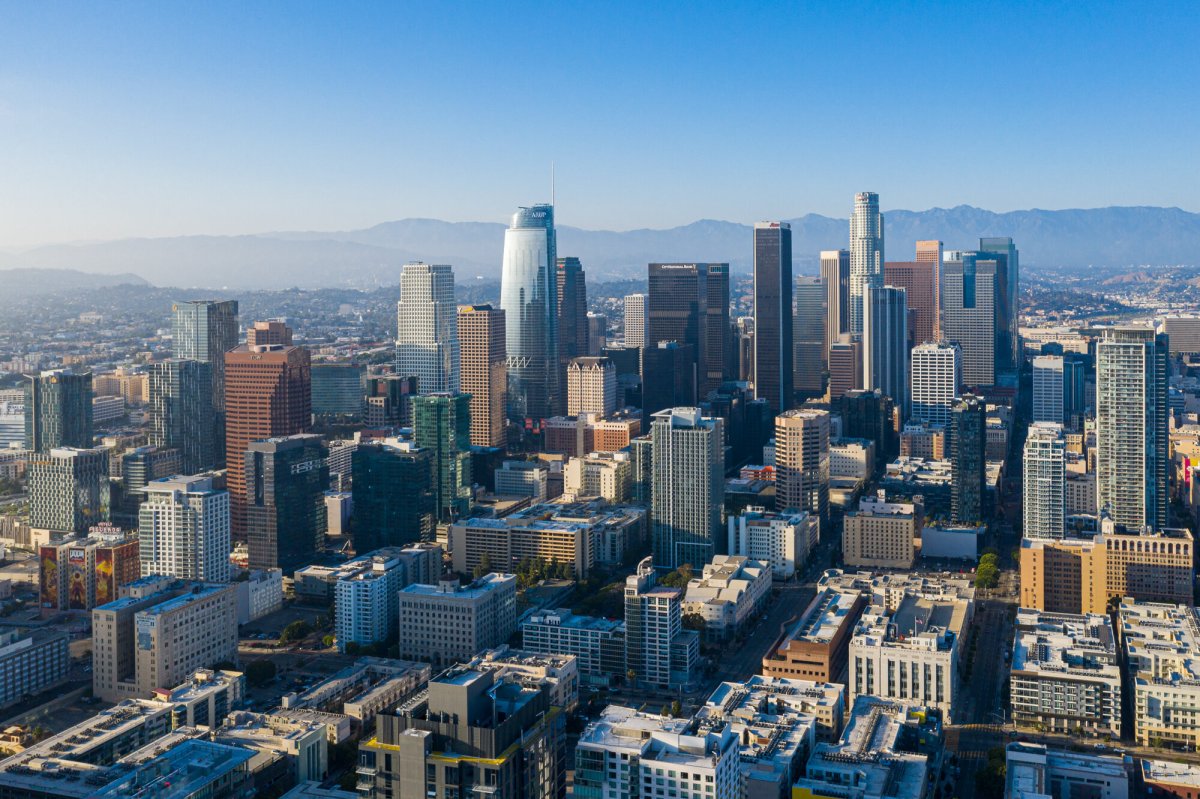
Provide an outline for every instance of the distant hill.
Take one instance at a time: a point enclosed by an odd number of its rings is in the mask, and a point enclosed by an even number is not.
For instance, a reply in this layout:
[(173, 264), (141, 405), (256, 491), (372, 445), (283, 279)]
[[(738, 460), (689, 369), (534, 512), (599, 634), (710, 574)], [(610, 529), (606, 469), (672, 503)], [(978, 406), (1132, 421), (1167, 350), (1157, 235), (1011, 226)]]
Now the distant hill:
[[(122, 240), (95, 244), (46, 246), (21, 253), (0, 253), (0, 267), (77, 270), (112, 276), (133, 273), (156, 285), (205, 288), (334, 287), (368, 288), (396, 283), (402, 263), (411, 260), (453, 264), (459, 281), (499, 278), (505, 224), (477, 222), (453, 223), (429, 219), (404, 219), (360, 230), (325, 232), (275, 232), (249, 236), (202, 236)], [(917, 212), (901, 210), (885, 211), (885, 252), (888, 260), (912, 260), (916, 239), (941, 239), (949, 249), (975, 248), (979, 236), (1012, 236), (1020, 249), (1023, 268), (1122, 269), (1141, 266), (1200, 265), (1200, 215), (1175, 208), (1139, 207), (995, 212), (963, 206)], [(730, 222), (702, 220), (683, 226), (661, 230), (601, 231), (562, 226), (558, 231), (559, 254), (580, 256), (591, 279), (602, 280), (641, 277), (650, 261), (729, 261), (737, 272), (748, 272), (751, 261), (751, 226)], [(819, 250), (847, 247), (848, 221), (812, 214), (792, 220), (794, 268), (800, 273), (816, 272)]]
[(50, 294), (64, 290), (94, 289), (125, 285), (146, 286), (150, 284), (144, 279), (131, 273), (105, 274), (91, 273), (68, 269), (40, 268), (18, 268), (6, 269), (0, 268), (0, 298), (8, 301)]

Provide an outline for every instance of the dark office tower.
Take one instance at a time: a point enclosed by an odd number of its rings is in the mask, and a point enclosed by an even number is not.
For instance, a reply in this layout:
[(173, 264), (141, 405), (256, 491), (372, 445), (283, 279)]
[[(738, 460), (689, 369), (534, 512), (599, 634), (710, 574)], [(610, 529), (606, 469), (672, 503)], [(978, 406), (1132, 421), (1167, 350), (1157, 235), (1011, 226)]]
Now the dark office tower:
[(939, 307), (937, 303), (937, 286), (938, 264), (927, 262), (914, 261), (910, 262), (886, 262), (884, 269), (884, 284), (905, 289), (910, 322), (909, 338), (911, 346), (937, 341), (936, 333), (938, 326)]
[(246, 503), (248, 490), (245, 478), (245, 452), (252, 441), (307, 432), (311, 423), (311, 379), (310, 354), (305, 347), (276, 345), (242, 345), (225, 354), (226, 447), (227, 485), (230, 495), (231, 532), (235, 539), (244, 540), (246, 531)]
[(944, 339), (959, 345), (962, 355), (962, 378), (965, 385), (975, 387), (994, 386), (997, 366), (996, 347), (998, 284), (997, 262), (972, 252), (951, 251), (946, 253), (943, 269), (943, 309), (942, 318)]
[[(651, 263), (648, 270), (648, 293), (646, 301), (645, 349), (651, 349), (661, 341), (675, 341), (682, 345), (691, 345), (696, 364), (695, 390), (697, 397), (721, 384), (726, 367), (726, 337), (729, 315), (728, 263)], [(712, 324), (720, 325), (720, 330), (709, 330)]]
[(761, 458), (762, 447), (766, 444), (774, 429), (774, 419), (765, 400), (754, 400), (752, 391), (743, 383), (730, 381), (711, 392), (699, 405), (703, 416), (722, 419), (727, 466), (740, 466)]
[(826, 347), (838, 341), (841, 334), (849, 333), (849, 296), (850, 274), (850, 250), (841, 249), (837, 250), (820, 251), (820, 269), (827, 293)]
[(365, 424), (369, 428), (405, 427), (411, 425), (411, 411), (409, 403), (412, 396), (418, 394), (419, 382), (417, 376), (405, 376), (390, 374), (369, 375), (364, 379), (363, 400), (363, 415)]
[(755, 344), (754, 348), (755, 392), (757, 397), (768, 401), (774, 414), (786, 411), (794, 404), (793, 383), (793, 340), (792, 253), (790, 224), (780, 222), (758, 222), (754, 229), (754, 289)]
[(860, 334), (863, 328), (863, 301), (866, 285), (883, 285), (884, 245), (884, 230), (883, 217), (879, 210), (879, 199), (877, 193), (861, 192), (855, 195), (854, 208), (850, 221), (850, 316), (849, 333)]
[(910, 402), (909, 378), (908, 315), (905, 289), (895, 287), (867, 285), (864, 297), (863, 372), (864, 387), (869, 390), (878, 389), (893, 400), (894, 405), (901, 409), (901, 419), (907, 419)]
[[(567, 365), (573, 358), (589, 355), (588, 318), (586, 288), (586, 274), (577, 257), (559, 257), (556, 264), (557, 308), (559, 374), (560, 387), (564, 385)], [(565, 397), (560, 396), (560, 405), (565, 405)]]
[(150, 424), (149, 445), (164, 449), (173, 448), (179, 451), (181, 474), (192, 475), (217, 468), (216, 443), (216, 415), (212, 405), (213, 364), (207, 362), (172, 358), (152, 365), (149, 374), (149, 418)]
[(505, 312), (488, 305), (467, 305), (458, 307), (457, 323), (460, 346), (460, 389), (470, 396), (471, 445), (481, 447), (506, 447), (507, 375), (505, 341)]
[(215, 438), (214, 455), (219, 463), (224, 457), (225, 435), (225, 403), (224, 354), (237, 346), (239, 337), (238, 322), (238, 301), (201, 300), (177, 302), (172, 305), (172, 354), (174, 358), (199, 361), (212, 364), (212, 404), (216, 417), (213, 430)]
[(327, 449), (321, 436), (312, 433), (253, 441), (245, 452), (245, 468), (247, 487), (247, 547), (250, 569), (282, 568), (287, 573), (310, 563), (321, 553), (326, 525), (325, 492), (329, 486), (329, 468), (325, 461)]
[(25, 447), (38, 452), (47, 452), (52, 449), (62, 447), (91, 448), (93, 441), (93, 423), (92, 408), (93, 390), (91, 372), (77, 373), (64, 369), (44, 371), (37, 375), (27, 375), (25, 387)]
[(740, 381), (753, 383), (754, 375), (754, 317), (739, 317), (734, 328), (736, 339), (737, 367), (738, 367), (737, 378)]
[(599, 357), (603, 349), (608, 345), (608, 319), (603, 313), (588, 312), (586, 317), (587, 323), (587, 355), (593, 357)]
[(695, 346), (672, 341), (659, 341), (655, 345), (646, 347), (642, 352), (642, 400), (643, 419), (647, 419), (653, 414), (669, 408), (696, 405), (695, 381)]
[(1019, 283), (1019, 252), (1009, 237), (986, 237), (980, 239), (979, 252), (996, 260), (998, 264), (997, 273), (1003, 275), (1000, 287), (1001, 300), (998, 304), (997, 322), (998, 338), (998, 368), (1004, 371), (1015, 370), (1019, 365), (1021, 353), (1018, 329), (1020, 306)]
[(865, 390), (853, 390), (831, 404), (842, 420), (842, 437), (867, 439), (875, 442), (876, 465), (880, 467), (890, 462), (899, 454), (899, 443), (895, 423), (895, 405), (892, 399), (879, 391)]
[(826, 342), (827, 292), (824, 278), (801, 277), (797, 280), (795, 296), (794, 359), (794, 388), (798, 397), (805, 399), (822, 397), (825, 391), (826, 355)]
[(1070, 430), (1082, 430), (1088, 404), (1085, 377), (1085, 366), (1082, 355), (1072, 353), (1064, 356), (1063, 385), (1063, 412), (1066, 428)]
[(413, 439), (418, 446), (430, 450), (433, 456), (433, 481), (438, 517), (442, 520), (453, 520), (465, 515), (469, 511), (471, 502), (470, 417), (470, 395), (448, 393), (415, 396), (411, 400), (413, 420)]
[(985, 492), (986, 405), (980, 398), (968, 394), (956, 402), (951, 411), (951, 458), (952, 462), (951, 515), (953, 523), (968, 524), (983, 521), (983, 500)]
[(858, 338), (847, 334), (842, 334), (830, 347), (828, 364), (829, 374), (829, 382), (828, 389), (830, 402), (835, 402), (850, 391), (863, 389), (862, 353), (861, 344)]
[(314, 415), (330, 421), (350, 421), (361, 417), (364, 370), (363, 366), (345, 363), (324, 363), (312, 365), (312, 410)]
[(724, 382), (735, 377), (735, 369), (729, 359), (731, 330), (729, 309), (730, 305), (729, 265), (725, 263), (711, 263), (706, 265), (707, 276), (706, 280), (705, 337), (698, 375), (700, 397), (705, 396)]
[(387, 546), (405, 546), (414, 542), (433, 540), (435, 531), (436, 499), (433, 487), (433, 452), (410, 442), (393, 439), (365, 441), (359, 444), (352, 456), (354, 480), (352, 490), (353, 507), (351, 526), (354, 551), (363, 554)]
[(502, 270), (500, 307), (505, 311), (509, 390), (508, 388), (509, 416), (521, 420), (537, 420), (553, 416), (558, 404), (559, 386), (557, 287), (555, 272), (557, 262), (553, 207), (546, 204), (517, 210), (505, 234)]

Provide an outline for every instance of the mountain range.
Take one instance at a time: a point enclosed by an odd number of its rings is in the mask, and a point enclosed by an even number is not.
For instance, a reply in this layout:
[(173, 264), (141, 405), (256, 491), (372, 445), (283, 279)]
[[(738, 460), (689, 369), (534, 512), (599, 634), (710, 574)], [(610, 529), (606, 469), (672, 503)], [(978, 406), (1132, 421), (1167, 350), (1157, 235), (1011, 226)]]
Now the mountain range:
[[(396, 283), (402, 263), (412, 260), (453, 264), (459, 282), (499, 279), (505, 224), (445, 221), (415, 218), (386, 222), (361, 230), (322, 232), (289, 231), (237, 236), (195, 236), (129, 239), (87, 244), (45, 246), (18, 253), (0, 253), (0, 269), (59, 269), (109, 276), (135, 276), (158, 286), (235, 289), (344, 287), (367, 288)], [(885, 211), (885, 253), (889, 260), (912, 260), (915, 240), (940, 238), (948, 249), (972, 249), (980, 236), (1012, 236), (1020, 251), (1023, 269), (1122, 269), (1134, 266), (1200, 265), (1200, 215), (1175, 208), (1141, 207), (993, 212), (965, 205), (947, 209)], [(580, 257), (591, 281), (645, 276), (645, 264), (654, 261), (728, 261), (735, 272), (749, 272), (751, 260), (751, 226), (716, 220), (700, 220), (677, 228), (619, 231), (588, 230), (567, 226), (558, 227), (558, 254)], [(810, 214), (791, 220), (795, 272), (815, 274), (820, 250), (847, 247), (848, 220)], [(0, 287), (8, 281), (0, 270)]]

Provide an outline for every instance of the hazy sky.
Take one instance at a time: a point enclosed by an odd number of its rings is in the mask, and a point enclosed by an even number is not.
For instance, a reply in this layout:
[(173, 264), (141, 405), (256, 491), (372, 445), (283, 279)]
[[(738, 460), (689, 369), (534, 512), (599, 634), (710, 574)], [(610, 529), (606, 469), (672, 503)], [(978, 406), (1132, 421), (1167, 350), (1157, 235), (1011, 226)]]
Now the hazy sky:
[(945, 3), (688, 3), (669, 8), (641, 2), (349, 3), (80, 3), (0, 1), (0, 247), (133, 236), (355, 228), (407, 216), (504, 222), (516, 205), (548, 200), (550, 161), (557, 162), (559, 222), (589, 228), (666, 227), (708, 217), (744, 222), (817, 213), (846, 216), (855, 190), (879, 191), (884, 209), (971, 204), (995, 210), (1146, 204), (1200, 210), (1200, 62), (1195, 40), (1195, 3)]

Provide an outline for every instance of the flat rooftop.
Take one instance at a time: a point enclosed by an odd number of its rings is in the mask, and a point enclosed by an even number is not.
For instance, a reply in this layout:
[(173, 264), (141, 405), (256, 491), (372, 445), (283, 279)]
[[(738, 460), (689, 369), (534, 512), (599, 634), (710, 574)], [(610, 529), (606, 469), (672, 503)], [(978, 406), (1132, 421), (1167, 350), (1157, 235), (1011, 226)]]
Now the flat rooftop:
[(814, 600), (807, 610), (788, 632), (787, 639), (821, 643), (829, 643), (847, 621), (853, 606), (860, 597), (859, 593), (829, 588), (825, 588)]

